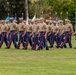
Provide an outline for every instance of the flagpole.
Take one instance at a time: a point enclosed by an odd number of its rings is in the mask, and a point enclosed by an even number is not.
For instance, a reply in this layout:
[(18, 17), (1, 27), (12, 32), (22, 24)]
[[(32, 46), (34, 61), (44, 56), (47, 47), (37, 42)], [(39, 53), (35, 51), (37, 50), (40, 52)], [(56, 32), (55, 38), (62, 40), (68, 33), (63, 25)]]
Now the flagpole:
[(57, 16), (57, 12), (55, 12), (55, 16)]
[[(75, 33), (76, 31), (76, 11), (75, 13)], [(76, 34), (75, 36), (75, 41), (76, 39)]]
[(15, 15), (16, 17), (16, 12)]
[(61, 11), (60, 15), (61, 21), (62, 19), (62, 13)]
[(22, 18), (24, 14), (22, 12)]
[(44, 18), (43, 13), (43, 12), (42, 10), (41, 17)]
[(68, 20), (68, 12), (65, 14), (67, 15), (66, 17)]
[(9, 12), (8, 15), (9, 17)]
[(56, 21), (57, 13), (57, 12), (55, 12), (55, 19)]

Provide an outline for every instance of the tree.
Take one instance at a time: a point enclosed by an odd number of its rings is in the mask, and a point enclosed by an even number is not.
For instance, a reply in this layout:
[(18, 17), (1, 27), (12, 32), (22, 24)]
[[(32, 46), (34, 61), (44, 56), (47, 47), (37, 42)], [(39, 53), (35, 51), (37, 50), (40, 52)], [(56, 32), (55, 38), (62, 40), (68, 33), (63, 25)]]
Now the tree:
[[(62, 18), (63, 20), (68, 17), (68, 18), (72, 20), (73, 24), (74, 22), (75, 17), (74, 19), (76, 8), (76, 0), (27, 0), (28, 1), (28, 8), (29, 18), (32, 18), (36, 12), (38, 18), (39, 17), (40, 17), (43, 11), (43, 13), (45, 18), (49, 18), (50, 16), (53, 17), (56, 15), (55, 13), (57, 12), (57, 15), (60, 19), (61, 17), (60, 13), (62, 12)], [(18, 0), (19, 1), (15, 0), (0, 0), (0, 19), (5, 19), (5, 18), (9, 12), (10, 14), (10, 16), (14, 16), (15, 12), (19, 18), (20, 16), (21, 18), (22, 13), (24, 13), (24, 17), (26, 17), (26, 9), (24, 8), (27, 8), (27, 6), (25, 6), (26, 1), (25, 3), (26, 0)]]
[(26, 18), (27, 20), (29, 16), (28, 13), (28, 0), (25, 0), (25, 4), (26, 10)]

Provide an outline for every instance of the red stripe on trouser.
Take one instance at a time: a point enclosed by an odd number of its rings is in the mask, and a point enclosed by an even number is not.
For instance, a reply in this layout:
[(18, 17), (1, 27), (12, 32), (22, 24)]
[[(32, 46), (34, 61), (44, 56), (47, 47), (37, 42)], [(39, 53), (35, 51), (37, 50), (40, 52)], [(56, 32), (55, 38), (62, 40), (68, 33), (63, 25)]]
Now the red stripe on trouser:
[(4, 40), (3, 36), (2, 39), (0, 43), (0, 46), (2, 46)]
[(69, 37), (69, 35), (70, 37), (72, 33), (71, 29), (68, 33), (68, 34), (65, 41), (64, 42), (62, 46), (65, 46), (63, 45), (67, 42), (66, 41)]
[[(36, 41), (34, 39), (34, 49), (36, 49)], [(36, 36), (36, 40), (38, 40), (38, 33)]]
[(68, 32), (70, 36), (72, 34), (72, 30), (71, 30)]
[(29, 36), (26, 42), (26, 44), (25, 48), (27, 49), (30, 38), (30, 36)]
[[(21, 36), (19, 40), (18, 47), (19, 49), (20, 47), (20, 45), (23, 39), (23, 37)], [(22, 34), (23, 36), (24, 32), (22, 32)]]
[(8, 47), (10, 47), (12, 43), (12, 40), (14, 36), (14, 32), (13, 30), (11, 37), (9, 36), (10, 41), (9, 42)]
[(2, 38), (1, 43), (0, 41), (0, 46), (2, 46), (4, 40), (5, 34), (4, 35)]
[(34, 49), (36, 49), (36, 41), (34, 41)]
[(30, 35), (29, 35), (27, 40), (26, 43), (25, 48), (27, 49), (30, 38)]
[(51, 45), (53, 46), (56, 40), (57, 39), (54, 39)]
[(42, 40), (40, 40), (40, 44), (44, 43), (43, 42), (44, 37), (44, 33), (42, 36)]
[[(53, 40), (51, 45), (53, 46), (56, 40), (55, 34), (53, 38), (55, 39)], [(53, 32), (53, 34), (54, 34), (54, 33)]]
[[(60, 43), (57, 45), (60, 46), (62, 42), (62, 40), (59, 40)], [(63, 39), (63, 37), (61, 38)], [(62, 36), (62, 35), (61, 34), (61, 36)], [(59, 36), (59, 38), (60, 38), (60, 37)]]
[(56, 40), (55, 38), (52, 45), (53, 46)]
[(43, 38), (44, 40), (45, 33), (43, 33), (42, 36), (42, 41), (40, 38), (40, 44), (38, 48), (38, 50), (39, 50), (43, 43)]
[(20, 45), (22, 41), (22, 37), (20, 37), (18, 45), (18, 48), (20, 48)]

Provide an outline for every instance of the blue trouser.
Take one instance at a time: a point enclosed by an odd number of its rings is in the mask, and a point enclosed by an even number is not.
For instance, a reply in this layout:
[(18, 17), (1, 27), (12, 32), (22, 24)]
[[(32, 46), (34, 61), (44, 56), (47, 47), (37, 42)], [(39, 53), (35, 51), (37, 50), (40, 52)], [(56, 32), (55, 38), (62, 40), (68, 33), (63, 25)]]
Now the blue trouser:
[(53, 46), (56, 39), (56, 37), (55, 33), (51, 33), (51, 37), (50, 35), (51, 38), (50, 42), (51, 40), (51, 46)]
[(71, 35), (69, 35), (67, 40), (66, 43), (68, 43), (70, 48), (72, 48), (71, 37)]
[(31, 48), (33, 45), (33, 41), (32, 43), (33, 39), (31, 35), (29, 41)]
[(1, 32), (0, 37), (0, 48), (2, 46), (4, 38), (3, 34)]
[(50, 44), (51, 47), (51, 34), (49, 35), (47, 35), (47, 39)]
[(56, 39), (57, 46), (60, 46), (62, 41), (63, 41), (64, 35), (64, 34), (61, 35), (57, 34)]
[(29, 41), (30, 41), (30, 32), (26, 32), (24, 39), (26, 43), (25, 42), (25, 47), (23, 48), (27, 49)]
[(38, 49), (39, 51), (42, 47), (43, 46), (45, 45), (47, 51), (49, 49), (48, 46), (47, 42), (45, 38), (45, 32), (40, 32), (40, 43), (38, 47)]
[(18, 41), (18, 34), (13, 35), (15, 36), (14, 39), (17, 43)]
[(33, 43), (32, 49), (36, 50), (36, 45), (40, 46), (39, 45), (38, 38), (38, 34), (34, 33), (34, 38), (33, 39), (34, 45)]
[[(58, 34), (56, 38), (56, 42), (58, 47), (60, 47), (62, 42), (63, 42), (64, 36), (65, 38), (65, 33), (64, 33), (61, 35)], [(64, 48), (67, 48), (66, 43), (64, 44)]]
[[(64, 39), (66, 35), (66, 31), (65, 33), (64, 31), (63, 36), (64, 34), (62, 42), (64, 42)], [(63, 47), (66, 48), (67, 48), (66, 44), (65, 42)]]
[(20, 31), (19, 33), (19, 37), (18, 48), (20, 48), (20, 47), (21, 42), (24, 48), (25, 46), (24, 37), (21, 36), (24, 34), (24, 31)]
[(15, 42), (18, 42), (18, 35), (14, 35), (13, 40), (14, 47), (17, 48), (17, 43)]
[(33, 44), (32, 43), (32, 39), (31, 35), (29, 39), (28, 39), (29, 35), (30, 35), (30, 32), (26, 32), (26, 33), (24, 37), (24, 42), (27, 42), (27, 38), (29, 41), (31, 48)]
[(17, 43), (16, 42), (18, 41), (18, 37), (17, 39), (18, 35), (17, 34), (13, 34), (17, 31), (15, 30), (14, 30), (10, 32), (8, 38), (9, 38), (9, 42), (8, 46), (10, 49), (10, 47), (13, 41), (13, 44), (16, 49), (17, 47)]
[(0, 36), (0, 48), (2, 45), (4, 41), (7, 47), (8, 45), (8, 39), (6, 35), (6, 32), (2, 32), (2, 34)]
[(65, 46), (65, 43), (69, 43), (70, 48), (72, 48), (71, 38), (71, 34), (70, 36), (69, 32), (66, 32), (65, 34), (65, 38), (63, 42), (62, 46)]

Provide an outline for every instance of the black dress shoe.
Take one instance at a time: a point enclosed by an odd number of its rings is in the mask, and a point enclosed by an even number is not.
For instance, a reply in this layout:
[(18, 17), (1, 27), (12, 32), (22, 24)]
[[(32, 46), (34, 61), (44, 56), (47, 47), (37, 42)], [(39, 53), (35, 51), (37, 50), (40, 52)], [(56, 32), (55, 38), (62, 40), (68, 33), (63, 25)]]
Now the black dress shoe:
[(60, 46), (56, 46), (56, 48), (60, 48)]
[(63, 48), (63, 46), (62, 46), (59, 48)]
[(45, 49), (48, 50), (50, 49)]
[(76, 48), (76, 47), (74, 48), (75, 50)]
[(40, 49), (35, 50), (38, 51), (40, 51)]
[(5, 49), (10, 49), (10, 47), (6, 47)]
[(46, 48), (46, 50), (49, 50), (49, 48)]
[(51, 48), (53, 48), (53, 46), (48, 47)]
[(27, 48), (23, 48), (23, 50), (27, 50)]
[(21, 48), (17, 48), (15, 49), (19, 49)]

